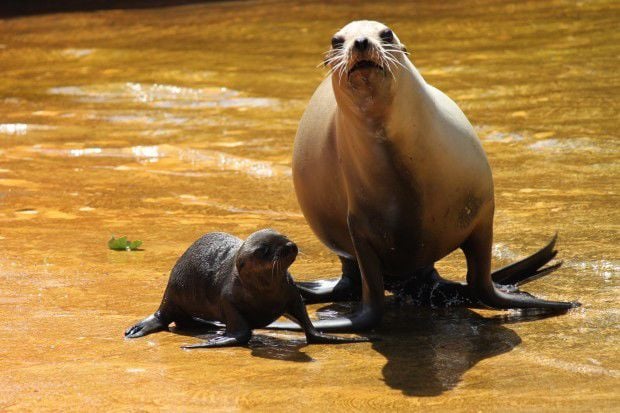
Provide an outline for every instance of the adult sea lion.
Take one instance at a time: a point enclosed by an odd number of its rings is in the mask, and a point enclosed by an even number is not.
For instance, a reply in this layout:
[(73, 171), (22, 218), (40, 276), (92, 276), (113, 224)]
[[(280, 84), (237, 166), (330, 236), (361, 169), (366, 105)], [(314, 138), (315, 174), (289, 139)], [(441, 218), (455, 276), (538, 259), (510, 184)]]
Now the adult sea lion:
[(181, 257), (173, 267), (159, 310), (125, 331), (125, 338), (138, 338), (157, 331), (167, 330), (170, 323), (183, 327), (220, 321), (226, 325), (225, 333), (200, 344), (185, 346), (183, 348), (214, 347), (244, 345), (251, 339), (252, 329), (264, 327), (283, 315), (293, 318), (303, 327), (308, 343), (340, 343), (370, 341), (366, 338), (346, 338), (327, 335), (317, 331), (311, 323), (300, 295), (288, 271), (298, 252), (297, 246), (287, 238), (275, 231), (267, 229), (253, 233), (245, 241), (226, 233), (208, 233), (196, 241)]
[[(520, 283), (552, 271), (555, 267), (538, 269), (555, 255), (553, 248), (555, 240), (533, 257), (491, 274), (491, 256), (494, 204), (493, 178), (485, 153), (472, 126), (458, 106), (446, 95), (426, 82), (408, 58), (405, 48), (396, 35), (385, 25), (375, 21), (356, 21), (346, 25), (334, 35), (325, 63), (331, 72), (315, 91), (301, 120), (295, 140), (293, 159), (293, 180), (299, 204), (310, 226), (320, 240), (341, 258), (344, 276), (338, 281), (300, 283), (299, 287), (307, 300), (312, 302), (335, 301), (361, 296), (361, 309), (349, 317), (315, 322), (319, 329), (363, 330), (374, 326), (381, 320), (384, 306), (384, 289), (414, 291), (422, 287), (463, 298), (465, 304), (479, 304), (496, 309), (527, 308), (565, 310), (579, 304), (539, 299), (513, 288), (498, 288), (494, 281)], [(458, 248), (463, 249), (467, 263), (467, 285), (441, 280), (434, 268), (434, 263)]]

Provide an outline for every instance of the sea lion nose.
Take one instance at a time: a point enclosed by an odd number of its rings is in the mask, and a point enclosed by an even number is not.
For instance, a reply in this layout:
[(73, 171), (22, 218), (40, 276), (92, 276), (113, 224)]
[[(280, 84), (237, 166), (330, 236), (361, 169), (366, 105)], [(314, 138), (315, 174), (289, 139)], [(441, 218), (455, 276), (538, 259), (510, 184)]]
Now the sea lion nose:
[(286, 246), (284, 246), (287, 251), (291, 253), (297, 254), (298, 250), (298, 248), (295, 243), (289, 241), (289, 242), (284, 245)]
[(360, 37), (354, 40), (354, 46), (358, 51), (362, 52), (366, 50), (368, 48), (369, 44), (368, 38), (364, 37)]

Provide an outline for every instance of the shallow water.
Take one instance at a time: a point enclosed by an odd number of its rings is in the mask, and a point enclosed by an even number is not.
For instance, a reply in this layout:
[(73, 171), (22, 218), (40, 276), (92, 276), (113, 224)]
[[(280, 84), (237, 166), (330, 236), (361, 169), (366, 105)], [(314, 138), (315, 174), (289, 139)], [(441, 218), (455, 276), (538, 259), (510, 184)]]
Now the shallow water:
[[(160, 9), (58, 14), (0, 20), (0, 319), (0, 409), (5, 410), (127, 410), (242, 410), (411, 409), (467, 411), (612, 410), (620, 409), (618, 340), (620, 275), (618, 189), (619, 6), (616, 1), (486, 2), (361, 3), (357, 6), (274, 1), (215, 3)], [(389, 23), (411, 51), (411, 58), (426, 79), (456, 100), (478, 130), (494, 170), (497, 202), (494, 266), (505, 264), (542, 246), (557, 229), (563, 268), (552, 276), (528, 286), (535, 295), (583, 302), (583, 307), (560, 317), (531, 320), (514, 313), (464, 310), (437, 311), (391, 306), (375, 344), (306, 347), (301, 335), (258, 331), (249, 348), (187, 352), (178, 347), (199, 339), (165, 332), (129, 342), (121, 338), (124, 328), (156, 309), (173, 262), (197, 236), (220, 229), (244, 236), (261, 227), (275, 227), (296, 240), (303, 252), (292, 268), (297, 280), (337, 275), (337, 261), (312, 234), (298, 208), (290, 179), (291, 148), (297, 122), (311, 93), (326, 72), (316, 68), (333, 32), (349, 20), (369, 17)], [(109, 251), (105, 244), (112, 234), (144, 240), (144, 251), (129, 253)], [(466, 268), (459, 252), (439, 263), (444, 276), (461, 280)]]

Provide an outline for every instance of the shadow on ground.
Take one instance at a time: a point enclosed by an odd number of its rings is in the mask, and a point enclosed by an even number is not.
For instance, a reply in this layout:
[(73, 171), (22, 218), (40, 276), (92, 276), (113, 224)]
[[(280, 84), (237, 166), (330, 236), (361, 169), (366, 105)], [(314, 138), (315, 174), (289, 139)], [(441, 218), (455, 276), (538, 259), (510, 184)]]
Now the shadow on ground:
[(520, 337), (512, 330), (503, 326), (497, 320), (487, 319), (468, 309), (428, 310), (413, 307), (389, 313), (379, 332), (383, 340), (372, 344), (373, 348), (386, 357), (387, 362), (383, 369), (384, 380), (387, 385), (409, 396), (436, 396), (456, 387), (465, 373), (480, 361), (508, 352), (521, 343)]
[[(375, 333), (382, 339), (373, 343), (372, 347), (386, 358), (387, 362), (382, 371), (385, 383), (392, 388), (400, 390), (404, 395), (422, 397), (437, 396), (456, 387), (464, 374), (482, 360), (500, 355), (510, 351), (521, 343), (521, 338), (512, 330), (504, 325), (538, 320), (559, 314), (534, 312), (524, 313), (503, 313), (497, 316), (486, 318), (471, 310), (464, 308), (436, 309), (422, 308), (408, 304), (398, 305), (392, 301), (388, 306), (382, 325)], [(331, 316), (352, 310), (346, 306), (340, 305), (329, 305), (319, 311), (327, 311)]]
[[(306, 339), (303, 333), (285, 332), (277, 332), (278, 337), (273, 335), (257, 334), (256, 329), (250, 341), (246, 347), (250, 349), (253, 356), (275, 360), (297, 362), (309, 362), (314, 360), (310, 356), (300, 350), (307, 346)], [(223, 333), (223, 329), (216, 329), (198, 325), (191, 328), (182, 328), (172, 327), (169, 331), (175, 334), (196, 338), (196, 342), (208, 339), (214, 335)], [(200, 349), (199, 351), (218, 351), (215, 349)]]
[[(488, 318), (466, 308), (435, 309), (422, 308), (409, 304), (398, 304), (391, 299), (381, 327), (367, 336), (377, 338), (372, 344), (372, 348), (383, 355), (388, 360), (382, 371), (385, 384), (408, 396), (427, 397), (437, 396), (456, 387), (464, 374), (482, 360), (509, 352), (521, 343), (521, 339), (507, 324), (535, 321), (558, 315), (551, 313), (504, 313)], [(307, 345), (302, 333), (278, 333), (279, 337), (271, 335), (255, 334), (248, 346), (253, 356), (283, 361), (308, 362), (313, 359), (300, 350)], [(321, 308), (317, 314), (322, 318), (337, 317), (352, 311), (353, 306), (345, 304), (331, 304)], [(173, 333), (204, 340), (216, 332), (212, 329), (173, 329)]]

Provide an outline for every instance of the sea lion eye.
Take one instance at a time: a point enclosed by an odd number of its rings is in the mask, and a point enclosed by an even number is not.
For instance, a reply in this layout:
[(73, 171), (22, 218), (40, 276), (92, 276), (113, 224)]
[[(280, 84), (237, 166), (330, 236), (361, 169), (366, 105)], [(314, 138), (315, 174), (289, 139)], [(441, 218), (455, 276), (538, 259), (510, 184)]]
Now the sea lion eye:
[(338, 36), (334, 36), (331, 40), (331, 44), (333, 49), (341, 49), (344, 43), (344, 39), (342, 37)]
[(380, 36), (383, 42), (388, 43), (392, 43), (394, 39), (394, 35), (391, 29), (384, 29), (380, 34)]
[(255, 255), (261, 258), (268, 258), (270, 254), (270, 248), (267, 246), (261, 246), (255, 250)]

